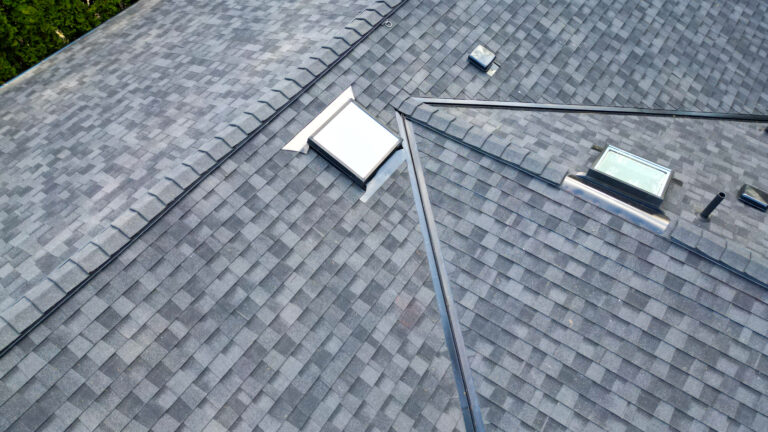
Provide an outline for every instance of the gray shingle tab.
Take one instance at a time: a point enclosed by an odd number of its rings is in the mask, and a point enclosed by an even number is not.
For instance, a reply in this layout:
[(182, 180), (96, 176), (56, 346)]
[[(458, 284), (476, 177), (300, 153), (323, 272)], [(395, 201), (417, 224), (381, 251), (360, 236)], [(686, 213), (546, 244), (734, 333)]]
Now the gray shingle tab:
[(165, 208), (165, 204), (155, 195), (147, 194), (131, 206), (130, 209), (135, 211), (141, 215), (147, 221), (151, 220), (161, 212)]
[(266, 103), (262, 102), (257, 102), (254, 107), (245, 111), (247, 114), (251, 115), (260, 121), (263, 122), (267, 121), (275, 112), (276, 110)]
[(228, 125), (216, 134), (215, 137), (220, 139), (226, 143), (229, 147), (233, 147), (240, 143), (244, 139), (246, 138), (246, 134), (236, 126)]
[[(19, 333), (11, 327), (11, 325), (1, 319), (0, 320), (0, 343), (3, 346), (9, 346), (19, 335)], [(7, 425), (3, 425), (4, 429), (8, 427)]]
[(49, 277), (57, 286), (65, 292), (69, 292), (87, 277), (87, 273), (72, 261), (67, 261), (52, 272)]
[(100, 266), (109, 258), (107, 254), (96, 245), (92, 243), (89, 243), (72, 256), (71, 260), (79, 266), (86, 272), (90, 274), (96, 270)]
[(93, 241), (97, 245), (109, 255), (113, 255), (129, 241), (129, 238), (125, 236), (122, 232), (113, 227), (109, 227), (96, 236)]
[(541, 173), (541, 177), (546, 180), (555, 184), (561, 184), (568, 173), (568, 169), (564, 166), (554, 161), (550, 161)]
[(200, 147), (200, 151), (206, 153), (213, 159), (217, 161), (221, 159), (231, 150), (223, 140), (217, 139), (211, 139), (204, 144)]
[(181, 187), (172, 181), (167, 179), (163, 179), (155, 184), (149, 191), (149, 194), (153, 195), (165, 204), (167, 205), (177, 198), (183, 191)]
[(112, 223), (112, 226), (117, 229), (125, 235), (130, 238), (137, 234), (142, 229), (146, 226), (147, 221), (140, 216), (136, 211), (131, 210), (127, 210)]
[(748, 249), (734, 241), (728, 241), (726, 248), (721, 257), (722, 262), (734, 269), (738, 271), (744, 271), (751, 259), (751, 253)]
[(194, 183), (195, 180), (197, 180), (198, 176), (193, 169), (186, 165), (180, 164), (175, 168), (168, 172), (165, 178), (172, 181), (181, 188), (185, 189)]
[(209, 169), (215, 164), (215, 160), (208, 154), (204, 152), (200, 151), (192, 154), (184, 160), (183, 164), (193, 169), (197, 175), (201, 175)]
[(371, 24), (364, 20), (354, 19), (352, 23), (347, 25), (346, 28), (350, 29), (362, 36), (366, 33), (372, 28)]
[(670, 233), (672, 239), (690, 248), (695, 248), (702, 236), (702, 229), (685, 220), (678, 220)]
[(745, 273), (761, 283), (768, 285), (768, 259), (756, 253), (752, 253), (749, 263), (745, 269)]
[(530, 173), (538, 175), (542, 173), (549, 161), (533, 153), (528, 153), (525, 157), (520, 165), (522, 168), (530, 172)]
[(39, 311), (45, 312), (53, 306), (64, 297), (65, 293), (51, 281), (46, 279), (28, 291), (25, 295)]
[(27, 298), (22, 298), (12, 306), (4, 310), (0, 315), (4, 321), (11, 325), (16, 332), (21, 332), (31, 325), (31, 324), (42, 315)]
[(721, 257), (726, 248), (726, 241), (718, 236), (715, 235), (708, 231), (703, 231), (701, 236), (695, 248), (700, 251), (705, 255), (715, 260), (720, 260)]
[(253, 116), (246, 113), (242, 113), (236, 117), (230, 124), (238, 128), (245, 134), (249, 134), (258, 128), (261, 124), (261, 122)]

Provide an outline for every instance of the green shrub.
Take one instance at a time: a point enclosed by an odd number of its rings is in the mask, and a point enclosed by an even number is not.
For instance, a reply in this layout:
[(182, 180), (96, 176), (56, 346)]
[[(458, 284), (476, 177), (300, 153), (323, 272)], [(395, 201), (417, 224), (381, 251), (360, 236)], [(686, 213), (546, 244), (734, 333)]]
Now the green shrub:
[(4, 83), (48, 56), (137, 1), (138, 0), (0, 0), (0, 84)]

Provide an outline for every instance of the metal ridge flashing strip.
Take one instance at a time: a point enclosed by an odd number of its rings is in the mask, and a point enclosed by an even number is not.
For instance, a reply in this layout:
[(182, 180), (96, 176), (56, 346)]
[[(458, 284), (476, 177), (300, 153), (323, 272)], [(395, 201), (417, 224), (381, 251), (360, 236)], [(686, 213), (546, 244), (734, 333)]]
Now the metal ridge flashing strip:
[(568, 168), (549, 158), (545, 158), (534, 152), (527, 151), (516, 153), (514, 160), (508, 157), (503, 145), (489, 131), (483, 130), (479, 134), (470, 130), (480, 127), (457, 119), (446, 119), (441, 111), (437, 110), (429, 111), (417, 103), (413, 105), (416, 99), (412, 97), (410, 105), (406, 102), (402, 105), (409, 120), (453, 141), (480, 153), (487, 157), (524, 172), (551, 185), (559, 187), (568, 173)]
[[(28, 334), (87, 284), (179, 203), (185, 197), (304, 94), (409, 0), (378, 0), (359, 14), (321, 49), (323, 55), (312, 55), (309, 62), (298, 67), (260, 101), (259, 109), (241, 116), (185, 160), (149, 190), (146, 196), (136, 202), (82, 249), (66, 260), (48, 276), (30, 289), (26, 294), (0, 313), (0, 358), (6, 355)], [(330, 46), (338, 47), (340, 42), (347, 46), (337, 54)]]
[(585, 113), (595, 113), (625, 115), (675, 117), (754, 122), (768, 122), (768, 115), (731, 113), (720, 113), (642, 108), (560, 104), (517, 102), (491, 101), (421, 97), (414, 97), (415, 102), (438, 106), (443, 105), (459, 107), (490, 108), (551, 111)]
[(412, 131), (409, 121), (403, 113), (397, 112), (396, 119), (403, 142), (416, 207), (423, 236), (438, 307), (440, 313), (462, 411), (467, 432), (484, 432), (484, 426), (477, 396), (472, 378), (465, 346), (461, 332), (452, 294), (437, 236), (437, 231), (428, 195), (427, 188)]

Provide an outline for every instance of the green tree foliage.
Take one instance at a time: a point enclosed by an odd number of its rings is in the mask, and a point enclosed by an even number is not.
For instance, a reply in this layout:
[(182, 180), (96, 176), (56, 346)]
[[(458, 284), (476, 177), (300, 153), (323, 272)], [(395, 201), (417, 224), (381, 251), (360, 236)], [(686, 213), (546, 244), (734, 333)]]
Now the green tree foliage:
[(138, 0), (0, 0), (0, 84), (4, 83), (48, 56), (137, 1)]

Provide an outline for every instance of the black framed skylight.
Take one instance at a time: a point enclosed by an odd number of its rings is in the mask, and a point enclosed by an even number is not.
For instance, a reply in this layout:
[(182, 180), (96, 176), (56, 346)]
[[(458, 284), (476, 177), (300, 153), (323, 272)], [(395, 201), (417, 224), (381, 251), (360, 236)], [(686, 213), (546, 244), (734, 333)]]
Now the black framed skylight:
[(364, 189), (379, 168), (397, 148), (401, 147), (401, 138), (368, 113), (365, 109), (354, 100), (350, 100), (308, 139), (310, 146)]
[(752, 185), (744, 184), (740, 189), (738, 193), (739, 199), (743, 202), (764, 212), (768, 211), (768, 193), (765, 192)]
[(661, 205), (669, 185), (673, 173), (670, 169), (613, 146), (608, 146), (603, 152), (587, 174), (588, 178), (603, 188), (631, 199), (642, 204), (657, 208)]

